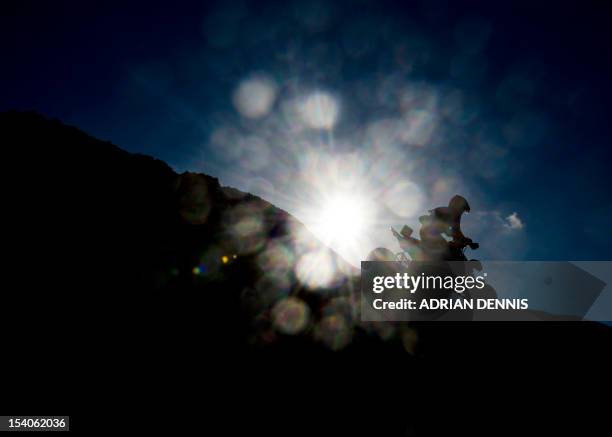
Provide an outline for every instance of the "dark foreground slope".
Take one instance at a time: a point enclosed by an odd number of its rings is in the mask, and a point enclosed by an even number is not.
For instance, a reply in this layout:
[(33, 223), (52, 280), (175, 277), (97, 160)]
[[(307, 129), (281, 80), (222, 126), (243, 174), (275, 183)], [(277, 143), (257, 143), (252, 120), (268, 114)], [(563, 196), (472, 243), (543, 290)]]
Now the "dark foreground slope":
[[(270, 429), (290, 421), (295, 427), (334, 428), (343, 433), (368, 429), (380, 434), (414, 432), (425, 434), (484, 425), (490, 413), (472, 405), (468, 409), (480, 417), (476, 423), (438, 419), (456, 404), (483, 382), (494, 391), (509, 390), (517, 380), (528, 383), (530, 393), (569, 388), (570, 380), (551, 376), (551, 368), (571, 365), (580, 387), (590, 386), (606, 375), (612, 338), (609, 328), (592, 323), (494, 323), (370, 326), (360, 323), (354, 312), (356, 279), (343, 261), (313, 238), (293, 217), (256, 197), (220, 186), (218, 179), (199, 174), (177, 174), (162, 162), (146, 156), (130, 154), (73, 128), (31, 113), (0, 113), (0, 132), (3, 148), (3, 219), (6, 236), (2, 331), (9, 350), (2, 356), (7, 374), (15, 375), (5, 393), (16, 403), (76, 407), (93, 401), (118, 408), (136, 404), (157, 411), (167, 408), (193, 413), (221, 423), (229, 433), (236, 428)], [(336, 276), (327, 288), (312, 289), (307, 278), (296, 276), (296, 264), (306, 252), (321, 254), (335, 266)], [(168, 426), (171, 418), (159, 415), (157, 426)], [(580, 430), (591, 419), (575, 419)], [(278, 307), (289, 296), (291, 305)], [(459, 380), (461, 389), (448, 388)], [(47, 388), (62, 381), (56, 391)], [(547, 419), (546, 426), (558, 426)]]

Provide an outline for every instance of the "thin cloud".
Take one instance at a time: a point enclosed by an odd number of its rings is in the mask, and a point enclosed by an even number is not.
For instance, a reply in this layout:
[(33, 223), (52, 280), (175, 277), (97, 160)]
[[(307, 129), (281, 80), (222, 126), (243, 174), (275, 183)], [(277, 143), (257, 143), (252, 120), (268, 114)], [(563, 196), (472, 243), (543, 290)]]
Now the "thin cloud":
[(504, 227), (511, 230), (519, 230), (523, 229), (525, 225), (524, 223), (518, 215), (517, 212), (514, 212), (505, 218)]

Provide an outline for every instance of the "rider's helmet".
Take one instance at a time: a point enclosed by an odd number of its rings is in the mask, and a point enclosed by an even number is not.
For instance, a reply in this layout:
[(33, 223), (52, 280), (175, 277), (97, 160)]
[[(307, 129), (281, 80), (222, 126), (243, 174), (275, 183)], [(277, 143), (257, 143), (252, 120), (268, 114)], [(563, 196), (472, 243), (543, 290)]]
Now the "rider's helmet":
[(455, 211), (461, 212), (470, 212), (470, 207), (466, 199), (463, 197), (459, 195), (455, 195), (450, 199), (449, 204), (449, 208)]
[(413, 230), (410, 226), (406, 225), (404, 225), (401, 230), (400, 233), (404, 238), (410, 238), (413, 232)]

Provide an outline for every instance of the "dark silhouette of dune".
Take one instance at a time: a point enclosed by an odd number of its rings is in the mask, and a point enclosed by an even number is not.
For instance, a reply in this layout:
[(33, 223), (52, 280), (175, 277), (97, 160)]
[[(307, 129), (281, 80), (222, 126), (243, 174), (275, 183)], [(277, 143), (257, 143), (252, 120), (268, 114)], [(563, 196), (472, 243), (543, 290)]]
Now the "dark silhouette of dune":
[[(184, 392), (206, 393), (219, 408), (232, 411), (243, 427), (272, 426), (279, 415), (313, 426), (328, 426), (344, 432), (371, 430), (381, 435), (417, 429), (418, 434), (434, 434), (463, 426), (459, 422), (431, 420), (439, 409), (429, 410), (426, 398), (411, 402), (408, 393), (443, 393), (445, 377), (487, 378), (501, 367), (542, 369), (559, 362), (590, 362), (594, 373), (607, 363), (612, 336), (608, 327), (592, 323), (437, 323), (376, 325), (360, 323), (353, 309), (359, 281), (340, 257), (317, 241), (295, 218), (258, 197), (222, 186), (216, 178), (196, 173), (177, 174), (165, 163), (144, 155), (131, 154), (73, 128), (34, 113), (8, 112), (0, 114), (0, 131), (3, 147), (4, 227), (7, 234), (3, 334), (15, 344), (36, 346), (4, 359), (8, 372), (63, 380), (71, 402), (113, 389), (115, 404), (128, 403), (125, 393), (135, 393), (139, 399), (159, 396), (185, 402)], [(335, 266), (335, 276), (328, 286), (314, 289), (294, 272), (303, 251), (321, 253)], [(384, 414), (356, 418), (347, 413), (370, 405), (366, 399), (378, 399), (385, 407)], [(27, 400), (17, 380), (6, 390), (18, 399)], [(262, 401), (262, 392), (276, 398), (273, 406)], [(388, 398), (399, 394), (402, 402)], [(581, 374), (585, 385), (590, 375)]]

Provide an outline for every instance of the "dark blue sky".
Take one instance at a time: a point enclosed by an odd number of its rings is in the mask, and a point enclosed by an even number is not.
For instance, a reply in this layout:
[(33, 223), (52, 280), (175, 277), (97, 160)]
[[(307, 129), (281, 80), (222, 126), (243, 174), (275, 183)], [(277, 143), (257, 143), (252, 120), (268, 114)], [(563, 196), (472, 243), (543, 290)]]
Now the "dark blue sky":
[[(466, 226), (483, 243), (482, 254), (496, 259), (585, 260), (609, 259), (610, 238), (610, 127), (612, 13), (593, 2), (468, 3), (436, 1), (408, 2), (181, 2), (177, 2), (100, 6), (23, 2), (13, 10), (4, 5), (0, 25), (2, 55), (0, 109), (32, 109), (78, 127), (133, 152), (147, 153), (164, 160), (178, 170), (203, 171), (221, 178), (221, 182), (258, 193), (308, 222), (308, 212), (294, 199), (311, 199), (313, 182), (303, 172), (314, 152), (359, 166), (341, 171), (368, 176), (370, 190), (383, 199), (378, 220), (380, 228), (414, 222), (416, 216), (459, 191), (469, 196), (475, 213), (466, 218)], [(290, 118), (292, 104), (301, 109), (312, 94), (331, 99), (339, 113), (329, 125), (319, 118), (305, 128), (297, 128)], [(240, 88), (255, 83), (274, 93), (268, 105), (253, 107), (241, 105)], [(418, 211), (407, 210), (389, 202), (408, 191)], [(385, 192), (375, 189), (381, 177)], [(321, 171), (340, 172), (337, 167)]]

